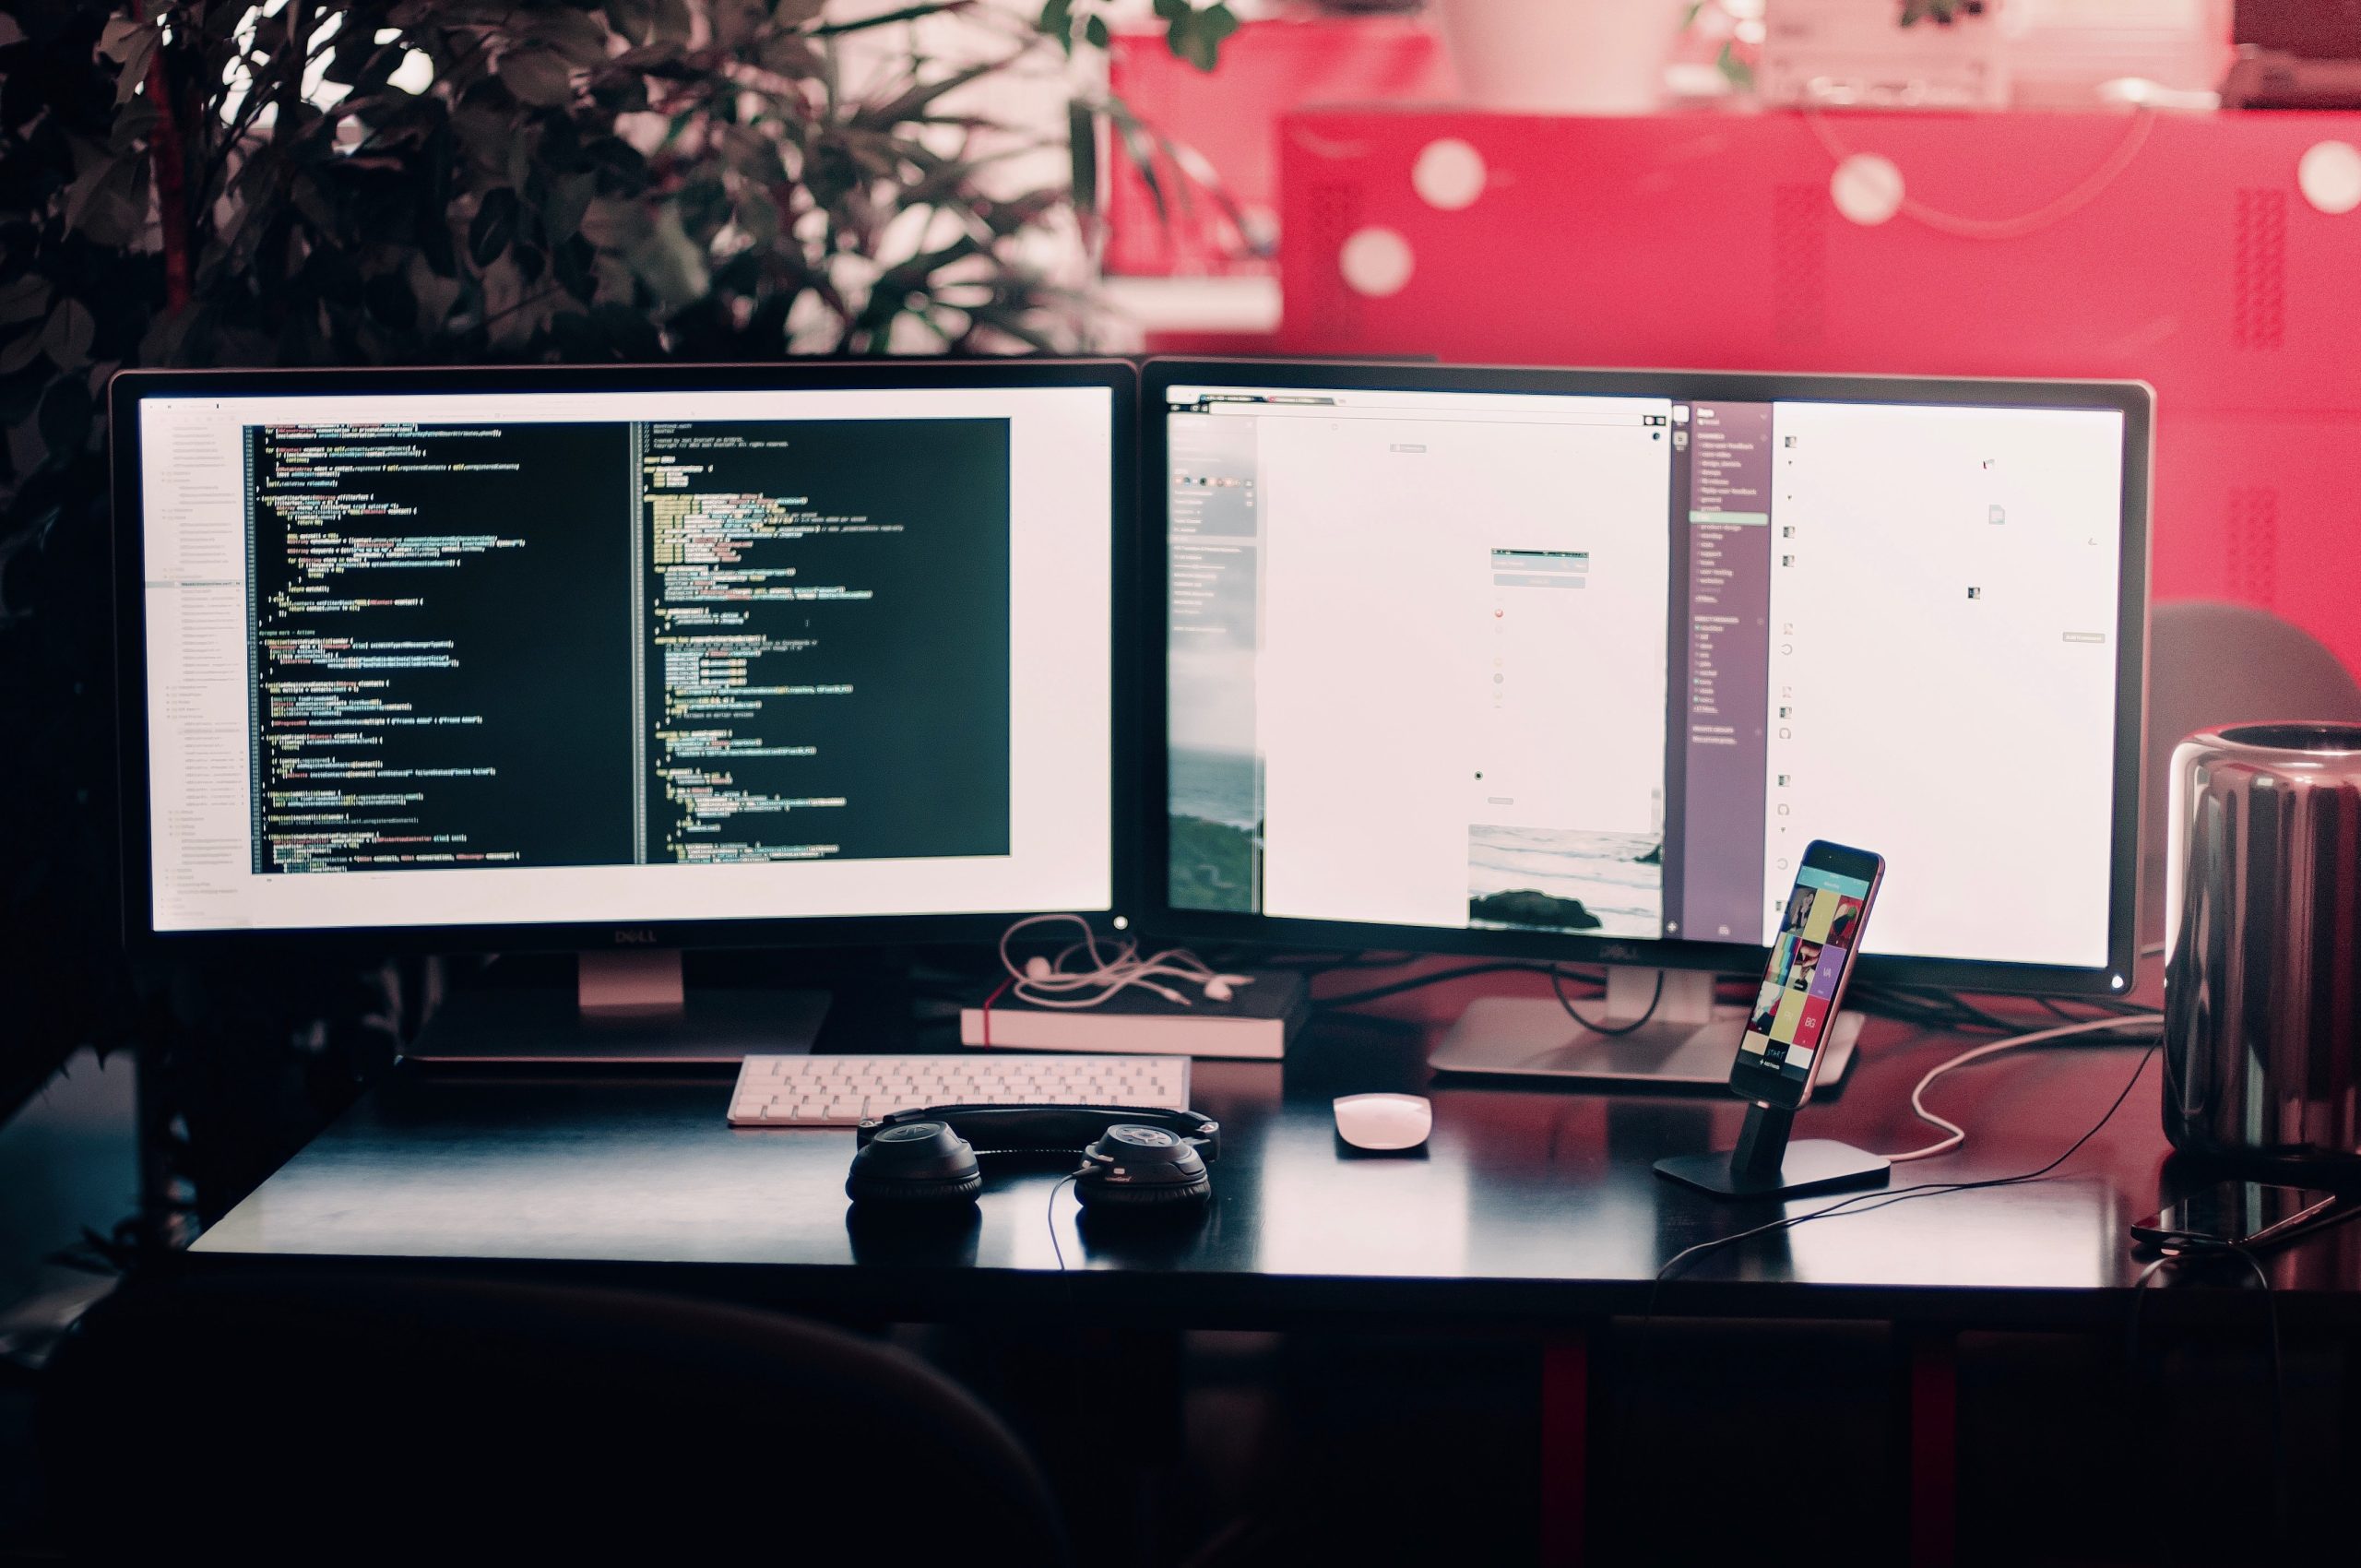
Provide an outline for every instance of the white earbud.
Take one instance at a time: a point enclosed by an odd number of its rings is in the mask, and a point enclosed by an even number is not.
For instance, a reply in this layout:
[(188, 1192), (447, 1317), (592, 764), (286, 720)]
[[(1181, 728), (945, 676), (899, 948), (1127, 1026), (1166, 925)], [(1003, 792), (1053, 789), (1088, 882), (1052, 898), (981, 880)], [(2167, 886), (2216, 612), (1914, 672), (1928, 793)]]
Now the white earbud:
[[(1103, 951), (1086, 921), (1074, 914), (1035, 916), (1014, 922), (1003, 932), (999, 949), (1015, 997), (1030, 1005), (1054, 1009), (1086, 1009), (1097, 1006), (1127, 988), (1138, 986), (1179, 1006), (1192, 1005), (1192, 998), (1164, 980), (1201, 988), (1205, 1001), (1218, 1004), (1234, 999), (1238, 988), (1252, 982), (1252, 976), (1219, 973), (1187, 951), (1174, 947), (1143, 957), (1134, 941)], [(1081, 938), (1052, 956), (1034, 954), (1019, 964), (1010, 951), (1011, 941), (1031, 927), (1052, 923), (1078, 928)], [(1085, 966), (1069, 969), (1066, 965), (1080, 956)]]

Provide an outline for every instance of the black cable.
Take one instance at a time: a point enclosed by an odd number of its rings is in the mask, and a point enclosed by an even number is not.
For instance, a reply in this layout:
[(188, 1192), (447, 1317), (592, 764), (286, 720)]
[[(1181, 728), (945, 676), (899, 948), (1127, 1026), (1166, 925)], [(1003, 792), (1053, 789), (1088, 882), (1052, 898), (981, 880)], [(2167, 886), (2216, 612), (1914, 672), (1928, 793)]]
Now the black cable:
[(1266, 954), (1249, 950), (1225, 949), (1215, 967), (1221, 968), (1249, 968), (1292, 970), (1311, 977), (1335, 972), (1398, 968), (1417, 961), (1420, 955), (1406, 953), (1386, 953), (1359, 950), (1348, 954), (1297, 953)]
[(1967, 1001), (1961, 992), (1920, 993), (1921, 998), (1940, 1010), (1944, 1009), (1982, 1028), (2016, 1032), (2023, 1028), (2022, 1022), (2006, 1018)]
[(1058, 1236), (1056, 1208), (1057, 1197), (1061, 1189), (1076, 1180), (1080, 1173), (1078, 1170), (1060, 1179), (1050, 1191), (1047, 1206), (1047, 1224), (1059, 1272), (1064, 1275), (1067, 1267)]
[(2102, 1116), (2060, 1154), (2036, 1170), (2012, 1176), (1963, 1182), (1915, 1183), (1903, 1189), (1858, 1194), (1800, 1215), (1772, 1221), (1683, 1249), (1666, 1263), (1656, 1275), (1647, 1315), (1655, 1316), (1656, 1296), (1677, 1268), (1694, 1257), (1756, 1236), (1786, 1229), (1816, 1219), (1845, 1214), (1867, 1213), (1894, 1204), (1942, 1194), (2001, 1187), (2041, 1181), (2072, 1158), (2113, 1119), (2157, 1053), (2161, 1040), (2151, 1040), (2130, 1079)]
[(1554, 973), (1552, 966), (1522, 961), (1501, 961), (1471, 965), (1415, 977), (1406, 980), (1334, 997), (1316, 999), (1314, 1011), (1329, 1011), (1360, 1004), (1455, 980), (1486, 974), (1510, 972), (1545, 974)]
[(1593, 1033), (1608, 1038), (1617, 1038), (1633, 1033), (1649, 1022), (1661, 1001), (1665, 987), (1665, 971), (1660, 968), (1655, 971), (1655, 982), (1649, 1004), (1638, 1017), (1626, 1024), (1610, 1026), (1596, 1023), (1584, 1017), (1574, 1006), (1564, 992), (1560, 971), (1553, 964), (1548, 971), (1552, 990), (1564, 1011), (1581, 1026)]
[(2131, 1288), (2133, 1298), (2128, 1320), (2126, 1348), (2127, 1365), (2137, 1376), (2142, 1308), (2150, 1282), (2165, 1268), (2177, 1261), (2176, 1254), (2167, 1253), (2150, 1263), (2135, 1279)]
[(1642, 1318), (1641, 1385), (1653, 1380), (1657, 1336), (1649, 1330), (1658, 1314), (1662, 1291), (1676, 1269), (1695, 1256), (1757, 1236), (1786, 1229), (1820, 1218), (1852, 1213), (1866, 1213), (1892, 1203), (1945, 1193), (2010, 1185), (2039, 1181), (2068, 1161), (2110, 1122), (2138, 1083), (2161, 1045), (2161, 1038), (2150, 1042), (2128, 1082), (2100, 1118), (2059, 1155), (2037, 1170), (2016, 1176), (1963, 1182), (1915, 1184), (1897, 1191), (1869, 1192), (1841, 1199), (1803, 1215), (1769, 1222), (1680, 1250), (1665, 1263), (1655, 1277)]
[[(1965, 1033), (1987, 1031), (2005, 1033), (2024, 1032), (2035, 1020), (2011, 1019), (1970, 1001), (1957, 992), (1928, 992), (1910, 989), (1856, 984), (1848, 993), (1848, 1006), (1857, 1011), (1900, 1019), (1927, 1028)], [(2024, 999), (2068, 1024), (2090, 1022), (2101, 1017), (2147, 1012), (2151, 1010), (2119, 997), (2082, 997), (2064, 999), (2038, 996)], [(2070, 1010), (2069, 1002), (2092, 1010), (2087, 1015)]]
[(1987, 1029), (2005, 1033), (2021, 1032), (2023, 1026), (1968, 1004), (1956, 993), (1927, 993), (1901, 988), (1855, 986), (1848, 993), (1848, 1004), (1859, 1010), (1897, 1017), (1928, 1028), (1965, 1033)]
[(1847, 1005), (1851, 1010), (1894, 1018), (1929, 1029), (1970, 1032), (1992, 1027), (1945, 1003), (1906, 992), (1868, 984), (1855, 984), (1847, 992)]

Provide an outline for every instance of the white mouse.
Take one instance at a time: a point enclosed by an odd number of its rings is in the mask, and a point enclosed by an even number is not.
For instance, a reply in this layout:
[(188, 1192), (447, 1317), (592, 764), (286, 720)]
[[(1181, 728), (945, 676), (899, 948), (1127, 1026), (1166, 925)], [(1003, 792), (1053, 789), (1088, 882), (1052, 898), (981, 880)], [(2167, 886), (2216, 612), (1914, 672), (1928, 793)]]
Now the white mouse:
[(1426, 1141), (1432, 1125), (1432, 1106), (1425, 1097), (1395, 1093), (1370, 1093), (1336, 1098), (1333, 1103), (1336, 1131), (1346, 1143), (1357, 1148), (1373, 1151), (1398, 1151), (1416, 1147)]

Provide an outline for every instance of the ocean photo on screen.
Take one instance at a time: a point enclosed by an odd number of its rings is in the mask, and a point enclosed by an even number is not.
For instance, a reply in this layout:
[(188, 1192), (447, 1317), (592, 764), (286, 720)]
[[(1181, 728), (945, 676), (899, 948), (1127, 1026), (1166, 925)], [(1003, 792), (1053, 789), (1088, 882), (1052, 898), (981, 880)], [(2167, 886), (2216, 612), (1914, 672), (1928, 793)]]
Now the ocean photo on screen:
[(1469, 926), (1478, 929), (1527, 929), (1653, 940), (1662, 935), (1662, 836), (1477, 825), (1469, 830)]
[(1169, 896), (1175, 908), (1252, 912), (1257, 906), (1261, 820), (1260, 762), (1253, 754), (1175, 748), (1169, 754)]

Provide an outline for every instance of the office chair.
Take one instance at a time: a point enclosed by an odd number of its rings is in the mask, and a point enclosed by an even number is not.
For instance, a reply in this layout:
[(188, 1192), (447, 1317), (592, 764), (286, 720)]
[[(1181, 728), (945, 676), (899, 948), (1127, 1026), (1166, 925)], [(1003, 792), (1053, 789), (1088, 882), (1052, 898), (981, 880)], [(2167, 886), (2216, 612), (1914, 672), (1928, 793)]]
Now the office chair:
[(182, 1275), (131, 1284), (85, 1319), (45, 1372), (38, 1425), (57, 1538), (86, 1561), (276, 1562), (616, 1560), (830, 1564), (889, 1556), (1052, 1564), (1070, 1562), (1062, 1521), (1038, 1470), (1007, 1429), (971, 1396), (913, 1358), (847, 1333), (783, 1315), (635, 1292), (430, 1278), (392, 1267)]
[(2361, 721), (2361, 687), (2332, 653), (2305, 631), (2265, 609), (2226, 602), (2175, 601), (2155, 605), (2151, 617), (2147, 726), (2141, 811), (2141, 941), (2146, 946), (2163, 937), (2165, 864), (2167, 844), (2166, 798), (2171, 754), (2180, 740), (2198, 730), (2233, 723), (2279, 719)]

